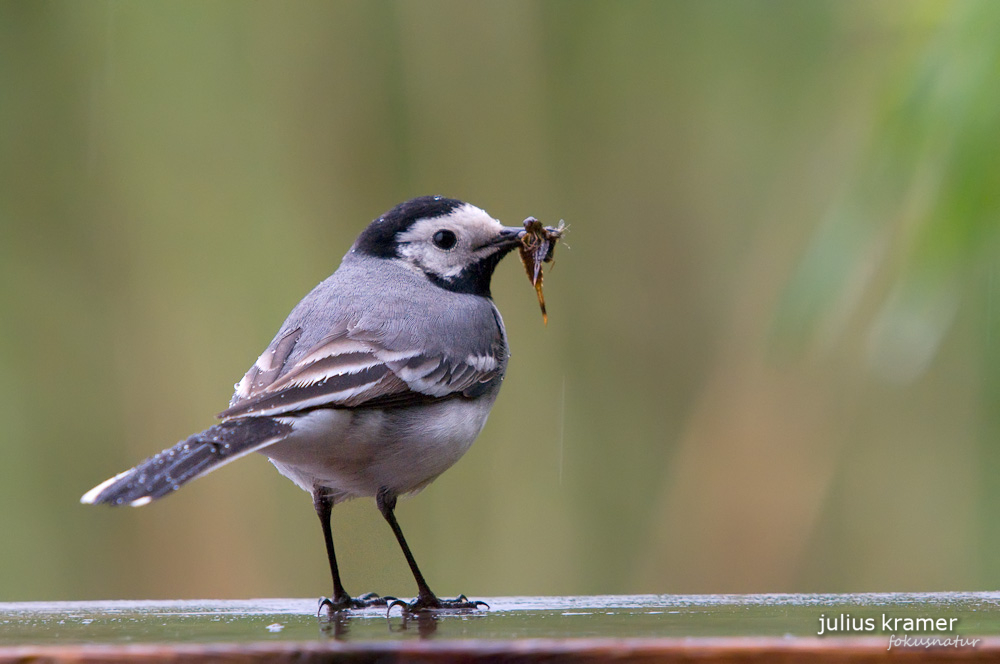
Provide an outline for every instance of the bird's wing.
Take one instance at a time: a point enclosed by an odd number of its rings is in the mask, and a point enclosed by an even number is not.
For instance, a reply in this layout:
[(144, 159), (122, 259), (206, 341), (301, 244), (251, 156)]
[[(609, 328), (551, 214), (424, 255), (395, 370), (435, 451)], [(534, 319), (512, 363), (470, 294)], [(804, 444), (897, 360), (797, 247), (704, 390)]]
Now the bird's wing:
[[(281, 337), (265, 352), (239, 385), (233, 404), (218, 416), (224, 419), (253, 415), (281, 415), (321, 407), (359, 408), (392, 405), (407, 405), (459, 395), (475, 396), (503, 371), (502, 345), (460, 356), (414, 348), (390, 348), (370, 335), (341, 330), (327, 336), (300, 355), (293, 350), (301, 332), (293, 329)], [(292, 355), (299, 355), (291, 366), (285, 366)]]

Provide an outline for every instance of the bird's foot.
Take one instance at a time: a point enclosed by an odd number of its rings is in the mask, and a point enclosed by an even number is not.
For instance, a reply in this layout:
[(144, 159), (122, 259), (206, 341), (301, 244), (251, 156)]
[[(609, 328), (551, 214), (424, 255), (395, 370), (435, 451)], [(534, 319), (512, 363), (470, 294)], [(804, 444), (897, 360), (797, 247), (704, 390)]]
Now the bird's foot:
[(470, 600), (464, 594), (452, 599), (440, 599), (433, 594), (419, 595), (413, 602), (407, 602), (390, 596), (383, 599), (388, 600), (387, 613), (397, 606), (401, 608), (404, 613), (417, 613), (425, 611), (467, 611), (482, 608), (489, 609), (489, 604), (479, 600)]
[(355, 598), (353, 598), (346, 594), (334, 597), (333, 599), (325, 597), (320, 598), (317, 614), (321, 613), (325, 610), (328, 615), (341, 611), (356, 609), (363, 609), (373, 607), (386, 606), (388, 598), (384, 598), (374, 593), (368, 593)]

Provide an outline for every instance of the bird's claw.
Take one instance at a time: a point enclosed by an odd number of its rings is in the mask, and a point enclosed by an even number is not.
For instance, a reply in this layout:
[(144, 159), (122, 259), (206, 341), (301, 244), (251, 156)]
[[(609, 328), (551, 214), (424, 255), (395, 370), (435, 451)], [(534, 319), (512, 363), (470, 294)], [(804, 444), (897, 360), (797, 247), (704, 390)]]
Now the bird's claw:
[(325, 597), (320, 597), (317, 616), (325, 610), (328, 615), (341, 611), (356, 609), (363, 609), (373, 607), (386, 606), (388, 598), (381, 597), (375, 593), (368, 593), (355, 598), (345, 595), (345, 596), (332, 599)]
[(406, 602), (394, 597), (384, 597), (388, 601), (387, 608), (387, 617), (394, 607), (400, 607), (404, 614), (417, 613), (424, 611), (467, 611), (482, 608), (489, 609), (489, 604), (480, 600), (470, 600), (464, 594), (452, 599), (440, 599), (432, 594), (427, 596), (419, 596), (411, 602)]

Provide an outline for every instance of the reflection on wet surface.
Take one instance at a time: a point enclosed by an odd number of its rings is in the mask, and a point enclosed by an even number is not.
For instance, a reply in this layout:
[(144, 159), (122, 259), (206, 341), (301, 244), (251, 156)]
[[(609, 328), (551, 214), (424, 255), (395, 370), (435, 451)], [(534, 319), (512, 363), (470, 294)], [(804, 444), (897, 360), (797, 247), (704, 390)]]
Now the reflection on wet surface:
[[(742, 636), (816, 636), (821, 619), (848, 614), (856, 620), (871, 618), (879, 625), (883, 614), (899, 617), (955, 618), (953, 635), (1000, 635), (1000, 593), (930, 593), (926, 594), (776, 595), (529, 597), (485, 598), (491, 609), (452, 612), (403, 614), (398, 608), (387, 614), (384, 607), (317, 617), (316, 599), (283, 599), (196, 601), (141, 601), (0, 603), (0, 645), (95, 643), (233, 643), (336, 640), (349, 642), (436, 639), (612, 638)], [(877, 629), (872, 632), (839, 634), (834, 636), (881, 636)]]

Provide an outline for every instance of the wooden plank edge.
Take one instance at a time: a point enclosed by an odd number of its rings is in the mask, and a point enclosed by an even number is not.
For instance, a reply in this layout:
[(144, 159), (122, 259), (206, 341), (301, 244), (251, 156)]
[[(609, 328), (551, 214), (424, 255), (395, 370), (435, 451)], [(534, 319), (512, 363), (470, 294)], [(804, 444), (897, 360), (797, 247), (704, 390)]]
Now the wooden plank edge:
[(25, 645), (0, 647), (0, 664), (91, 663), (101, 662), (190, 663), (210, 661), (223, 663), (292, 662), (299, 664), (326, 662), (392, 662), (396, 661), (447, 662), (489, 661), (494, 662), (655, 662), (740, 663), (846, 662), (855, 663), (893, 661), (930, 662), (963, 662), (996, 661), (1000, 658), (1000, 637), (979, 638), (974, 647), (890, 648), (887, 636), (843, 639), (747, 637), (605, 639), (442, 640), (379, 642), (343, 642), (337, 641), (180, 644), (93, 644), (46, 646)]

